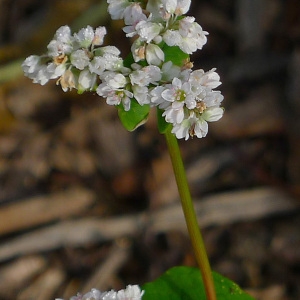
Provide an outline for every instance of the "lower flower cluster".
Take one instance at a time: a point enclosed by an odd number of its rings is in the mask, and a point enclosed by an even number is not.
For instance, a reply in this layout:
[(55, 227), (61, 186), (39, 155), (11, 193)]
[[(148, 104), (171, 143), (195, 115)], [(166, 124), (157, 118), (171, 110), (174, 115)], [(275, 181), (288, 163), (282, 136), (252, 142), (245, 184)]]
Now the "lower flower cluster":
[[(112, 290), (110, 291), (102, 292), (96, 289), (93, 289), (89, 292), (83, 295), (81, 294), (76, 295), (78, 296), (73, 296), (68, 300), (138, 300), (142, 299), (144, 292), (145, 291), (141, 291), (139, 286), (137, 285), (128, 285), (125, 290), (116, 291)], [(64, 299), (58, 298), (54, 300), (62, 300)]]

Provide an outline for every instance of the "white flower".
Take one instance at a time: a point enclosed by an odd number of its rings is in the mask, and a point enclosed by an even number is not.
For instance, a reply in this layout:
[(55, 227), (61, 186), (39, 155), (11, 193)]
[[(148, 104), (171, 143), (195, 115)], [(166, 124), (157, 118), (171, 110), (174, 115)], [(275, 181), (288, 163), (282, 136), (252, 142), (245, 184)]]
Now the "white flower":
[(117, 295), (117, 299), (120, 300), (140, 300), (142, 297), (144, 293), (144, 291), (141, 291), (138, 285), (128, 285), (125, 290), (122, 290), (118, 291)]
[(108, 292), (104, 292), (101, 297), (100, 299), (103, 300), (117, 300), (117, 292), (116, 292), (113, 290), (112, 290)]
[[(147, 20), (147, 16), (143, 13), (142, 9), (139, 3), (132, 3), (131, 5), (126, 7), (124, 11), (124, 21), (125, 25), (132, 25), (133, 29), (137, 23), (143, 20)], [(125, 29), (124, 31), (126, 32)]]
[(105, 75), (101, 77), (103, 81), (98, 87), (96, 90), (97, 94), (106, 98), (106, 103), (110, 105), (118, 105), (122, 102), (123, 105), (125, 110), (128, 111), (130, 108), (131, 99), (133, 98), (133, 93), (125, 89), (125, 84), (126, 86), (127, 80), (126, 78), (123, 74), (111, 72), (106, 72), (106, 74)]
[(104, 57), (100, 56), (95, 56), (89, 64), (89, 69), (91, 73), (94, 73), (98, 75), (102, 75), (103, 73), (106, 69), (106, 59)]
[(163, 35), (163, 39), (168, 46), (177, 46), (181, 43), (182, 39), (182, 37), (178, 31), (170, 29), (171, 30), (167, 30)]
[(173, 124), (172, 133), (174, 133), (178, 139), (183, 138), (186, 140), (190, 137), (196, 136), (199, 138), (206, 137), (208, 130), (208, 122), (212, 122), (217, 121), (222, 117), (223, 113), (223, 108), (209, 108), (204, 110), (204, 112), (200, 116), (195, 112), (193, 111), (188, 114), (187, 111), (185, 117), (181, 123)]
[(122, 19), (124, 15), (124, 11), (126, 7), (130, 5), (130, 2), (127, 0), (107, 0), (108, 6), (108, 11), (111, 16), (111, 17), (113, 20)]
[(161, 48), (157, 45), (153, 44), (148, 44), (145, 49), (146, 55), (146, 60), (149, 65), (154, 65), (158, 66), (162, 64), (163, 63), (165, 58), (164, 53)]
[(58, 65), (54, 63), (51, 63), (47, 64), (43, 63), (43, 57), (32, 55), (25, 59), (26, 60), (22, 63), (22, 67), (24, 72), (26, 76), (33, 80), (34, 83), (38, 83), (42, 85), (45, 85), (50, 79), (54, 79), (59, 77), (65, 72), (66, 68), (64, 64)]
[(73, 48), (73, 38), (71, 35), (71, 31), (69, 27), (67, 26), (61, 26), (56, 32), (54, 36), (53, 40), (51, 40), (47, 47), (48, 51), (48, 53), (47, 53), (49, 57), (56, 57), (62, 55), (69, 54), (72, 52)]
[[(165, 89), (156, 92), (155, 89), (150, 92), (151, 99), (151, 103), (156, 102), (164, 111), (162, 116), (164, 116), (166, 121), (173, 125), (172, 133), (176, 135), (177, 138), (185, 138), (186, 140), (190, 137), (196, 136), (199, 138), (205, 137), (208, 131), (208, 122), (214, 122), (219, 120), (223, 115), (224, 110), (219, 107), (223, 99), (222, 94), (218, 91), (211, 90), (220, 84), (219, 77), (214, 68), (205, 73), (203, 70), (198, 70), (191, 72), (182, 71), (179, 76), (183, 79), (174, 78), (171, 85), (169, 84), (165, 85)], [(161, 98), (163, 98), (166, 102), (165, 104)], [(160, 99), (159, 92), (161, 92), (161, 97)]]
[(126, 77), (122, 74), (113, 72), (105, 72), (101, 79), (108, 84), (111, 88), (116, 89), (122, 88), (126, 86), (127, 81)]
[(194, 22), (196, 18), (192, 17), (185, 17), (179, 21), (179, 32), (182, 37), (182, 39), (178, 46), (179, 46), (181, 50), (188, 54), (192, 54), (194, 52), (198, 49), (202, 49), (202, 47), (206, 44), (207, 40), (206, 36), (208, 33), (202, 29), (202, 28), (198, 23)]
[(208, 33), (202, 30), (202, 27), (198, 23), (194, 22), (196, 18), (192, 17), (184, 17), (178, 21), (178, 25), (179, 29), (169, 28), (163, 35), (163, 40), (170, 46), (179, 46), (182, 51), (188, 54), (192, 54), (194, 52), (198, 49), (202, 49), (202, 47), (206, 44), (207, 40), (206, 36)]
[(148, 90), (149, 89), (145, 86), (133, 85), (132, 88), (133, 93), (134, 97), (140, 105), (150, 104), (150, 96)]
[(205, 109), (202, 115), (203, 120), (210, 122), (214, 122), (219, 120), (223, 115), (224, 111), (222, 108), (218, 107), (213, 107)]
[(192, 84), (192, 85), (196, 87), (200, 85), (208, 88), (213, 89), (221, 85), (220, 78), (220, 77), (215, 71), (216, 69), (214, 68), (207, 72), (203, 72), (205, 71), (201, 69), (193, 71), (190, 75), (190, 79), (189, 79)]
[(73, 39), (71, 35), (71, 30), (69, 26), (65, 25), (57, 29), (56, 34), (55, 32), (54, 39), (55, 39), (66, 44), (67, 44), (73, 41)]
[(89, 64), (89, 69), (91, 73), (96, 73), (94, 74), (102, 75), (104, 71), (115, 71), (124, 69), (123, 65), (123, 61), (120, 57), (109, 52), (102, 51), (104, 55), (99, 56), (95, 56)]
[(99, 46), (103, 44), (104, 36), (105, 36), (107, 32), (105, 27), (101, 26), (96, 28), (94, 33), (94, 37), (92, 41), (92, 44), (96, 46)]
[(134, 61), (137, 62), (145, 59), (146, 55), (145, 57), (146, 47), (146, 43), (139, 38), (137, 38), (132, 44), (131, 48), (131, 52), (133, 56)]
[(178, 124), (175, 124), (172, 129), (172, 133), (174, 133), (178, 139), (185, 138), (186, 141), (190, 136), (192, 137), (196, 136), (199, 138), (205, 137), (207, 135), (208, 129), (208, 125), (206, 121), (201, 118), (199, 118), (193, 113), (192, 113), (188, 116), (189, 117), (184, 119), (182, 123)]
[[(46, 66), (42, 63), (42, 59), (40, 56), (34, 55), (30, 55), (32, 56), (27, 57), (23, 63), (22, 62), (22, 67), (23, 71), (27, 77), (31, 78), (29, 79), (37, 80), (37, 76), (40, 71), (43, 70), (44, 73), (46, 70)], [(50, 77), (46, 78), (45, 76), (44, 80), (37, 82), (43, 85), (50, 79)]]
[(150, 95), (150, 102), (152, 105), (153, 106), (159, 106), (159, 108), (163, 109), (167, 108), (170, 104), (169, 102), (165, 100), (162, 96), (162, 93), (165, 89), (165, 87), (161, 85), (156, 87), (155, 86), (152, 90), (151, 88), (149, 95)]
[(76, 88), (77, 86), (76, 79), (72, 71), (70, 70), (66, 70), (58, 80), (57, 80), (56, 84), (60, 84), (64, 92), (68, 91), (69, 89), (72, 90), (72, 88)]
[(189, 10), (191, 2), (191, 0), (161, 0), (163, 7), (168, 13), (177, 15), (179, 16), (184, 14)]
[(138, 70), (133, 71), (129, 76), (132, 85), (136, 84), (140, 86), (147, 86), (151, 83), (156, 85), (159, 80), (160, 82), (161, 77), (161, 73), (160, 68), (156, 66), (150, 65)]
[(182, 123), (184, 116), (184, 110), (186, 106), (189, 109), (195, 109), (196, 105), (195, 95), (191, 92), (191, 86), (189, 82), (183, 82), (177, 78), (172, 79), (172, 84), (166, 85), (166, 89), (162, 93), (162, 98), (171, 103), (170, 106), (168, 106), (163, 114), (167, 122), (172, 123)]
[(77, 69), (82, 70), (86, 67), (88, 66), (90, 59), (88, 55), (87, 51), (80, 49), (78, 50), (77, 50), (72, 53), (70, 58), (72, 65), (74, 65)]
[(177, 124), (179, 124), (183, 122), (184, 118), (184, 114), (185, 112), (184, 107), (184, 103), (182, 102), (174, 102), (169, 106), (167, 107), (163, 114), (163, 115), (168, 123)]
[(220, 91), (209, 91), (205, 96), (203, 100), (205, 103), (207, 107), (220, 106), (221, 102), (224, 100), (224, 96), (222, 95)]
[(87, 27), (83, 28), (77, 33), (74, 34), (75, 41), (83, 48), (87, 48), (92, 44), (95, 35), (94, 30), (91, 26), (88, 25)]
[(119, 56), (121, 52), (120, 51), (117, 47), (113, 46), (104, 46), (99, 49), (100, 54), (102, 55), (106, 55)]
[(78, 80), (78, 93), (82, 93), (87, 90), (93, 90), (94, 87), (96, 83), (97, 78), (97, 74), (96, 73), (92, 73), (88, 70), (87, 69), (80, 72)]
[(162, 25), (159, 23), (150, 22), (150, 21), (143, 20), (138, 23), (137, 24), (135, 28), (137, 33), (142, 41), (146, 41), (146, 43), (149, 43), (155, 38), (159, 35), (162, 29)]
[(60, 64), (56, 65), (58, 64), (51, 62), (53, 63), (49, 63), (46, 67), (47, 73), (49, 74), (50, 78), (51, 79), (55, 79), (62, 75), (66, 71), (67, 67), (65, 63)]

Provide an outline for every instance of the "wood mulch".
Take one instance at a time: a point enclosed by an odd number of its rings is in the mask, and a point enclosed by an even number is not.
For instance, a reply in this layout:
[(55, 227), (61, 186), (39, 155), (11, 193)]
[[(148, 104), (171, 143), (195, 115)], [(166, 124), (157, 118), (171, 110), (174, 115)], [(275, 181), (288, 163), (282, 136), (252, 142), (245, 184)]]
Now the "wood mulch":
[[(176, 265), (196, 266), (186, 229), (164, 137), (157, 132), (155, 115), (151, 114), (148, 123), (131, 133), (125, 131), (119, 121), (116, 110), (94, 94), (65, 93), (53, 82), (42, 87), (23, 77), (18, 66), (11, 76), (6, 68), (32, 54), (41, 54), (59, 25), (70, 24), (76, 29), (89, 23), (94, 26), (106, 25), (109, 29), (108, 43), (117, 45), (126, 52), (129, 48), (121, 29), (122, 23), (109, 21), (103, 12), (103, 3), (97, 0), (79, 1), (2, 0), (0, 12), (0, 300), (49, 300), (58, 297), (67, 299), (79, 291), (84, 293), (93, 287), (103, 290), (123, 288), (127, 284), (140, 284), (155, 279), (167, 269)], [(209, 43), (192, 58), (196, 68), (210, 69), (216, 67), (221, 76), (225, 113), (222, 120), (210, 125), (208, 137), (200, 140), (179, 141), (196, 209), (213, 269), (234, 280), (259, 300), (300, 300), (300, 97), (300, 2), (296, 0), (202, 0), (193, 2), (191, 13), (209, 33)]]

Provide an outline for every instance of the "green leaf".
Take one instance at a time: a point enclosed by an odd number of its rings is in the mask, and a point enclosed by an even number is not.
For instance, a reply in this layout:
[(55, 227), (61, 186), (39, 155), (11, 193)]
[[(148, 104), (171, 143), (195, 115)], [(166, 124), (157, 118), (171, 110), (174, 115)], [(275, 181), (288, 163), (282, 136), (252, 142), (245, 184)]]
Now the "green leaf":
[(130, 52), (123, 61), (123, 65), (128, 68), (129, 68), (132, 66), (130, 65), (134, 63), (134, 61), (133, 57), (132, 52)]
[(165, 44), (164, 46), (163, 44), (162, 50), (164, 51), (165, 57), (165, 61), (172, 61), (173, 63), (174, 64), (178, 66), (183, 66), (184, 62), (189, 58), (189, 55), (185, 53), (177, 46), (169, 46)]
[[(142, 300), (193, 300), (206, 299), (204, 287), (199, 269), (190, 267), (173, 267), (153, 282), (145, 284), (142, 288), (145, 292)], [(241, 289), (237, 284), (217, 273), (213, 272), (213, 276), (215, 284), (217, 299), (220, 300), (253, 300), (255, 299), (243, 291)]]
[(173, 125), (165, 121), (165, 118), (162, 116), (163, 110), (162, 110), (158, 108), (157, 109), (157, 123), (159, 132), (162, 134), (166, 133), (168, 129)]
[(132, 131), (134, 130), (141, 125), (143, 125), (147, 120), (149, 113), (150, 109), (150, 105), (140, 105), (134, 98), (131, 102), (131, 106), (129, 111), (125, 111), (123, 105), (119, 105), (118, 107), (118, 111), (119, 117), (123, 125), (127, 130)]

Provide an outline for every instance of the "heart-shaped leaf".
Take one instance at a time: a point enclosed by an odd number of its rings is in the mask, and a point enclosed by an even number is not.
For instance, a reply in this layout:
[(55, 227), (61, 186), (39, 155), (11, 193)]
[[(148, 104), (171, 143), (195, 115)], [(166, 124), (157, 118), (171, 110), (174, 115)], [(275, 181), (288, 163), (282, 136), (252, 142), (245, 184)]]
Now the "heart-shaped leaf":
[(132, 131), (136, 129), (138, 127), (146, 122), (149, 114), (150, 109), (150, 105), (141, 105), (134, 99), (132, 99), (130, 109), (129, 111), (125, 111), (123, 105), (119, 105), (118, 107), (118, 111), (119, 117), (123, 125), (128, 131)]
[(158, 108), (157, 109), (157, 123), (159, 132), (162, 134), (166, 133), (168, 129), (172, 126), (171, 124), (166, 122), (164, 117), (162, 116), (163, 110), (162, 110)]
[[(155, 281), (145, 284), (142, 288), (145, 292), (142, 300), (193, 300), (206, 299), (204, 287), (200, 272), (198, 268), (186, 267), (174, 267), (166, 272)], [(235, 283), (217, 273), (213, 272), (213, 277), (215, 285), (217, 300), (253, 300), (255, 299), (246, 293)]]
[(165, 57), (165, 61), (172, 61), (172, 63), (176, 65), (181, 67), (189, 58), (189, 55), (185, 53), (177, 46), (169, 46), (165, 44), (162, 48), (163, 52), (164, 50)]

